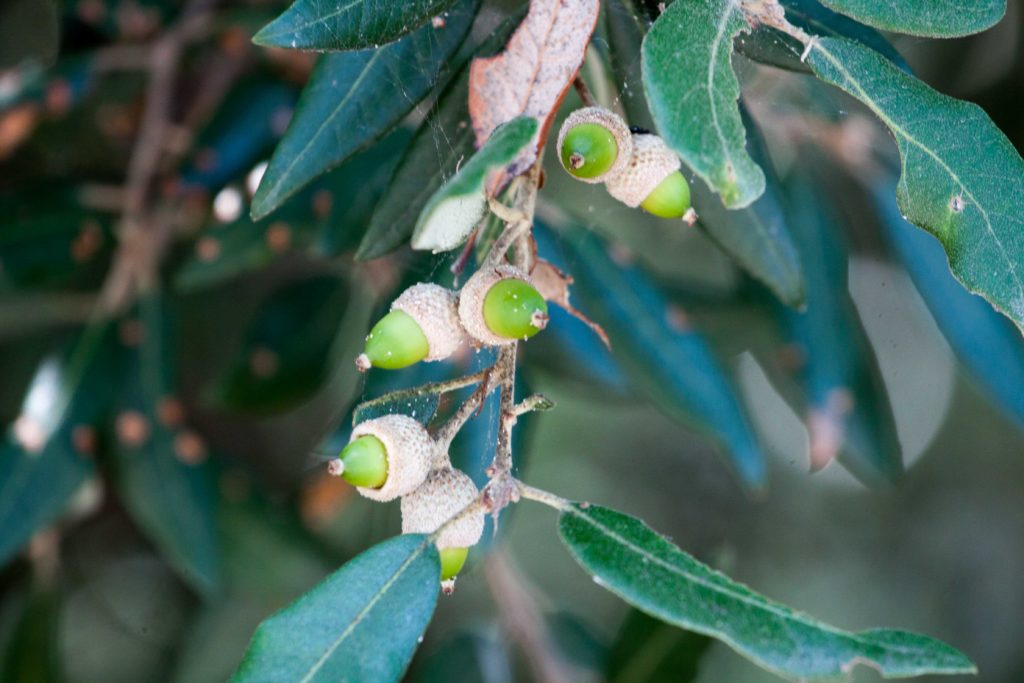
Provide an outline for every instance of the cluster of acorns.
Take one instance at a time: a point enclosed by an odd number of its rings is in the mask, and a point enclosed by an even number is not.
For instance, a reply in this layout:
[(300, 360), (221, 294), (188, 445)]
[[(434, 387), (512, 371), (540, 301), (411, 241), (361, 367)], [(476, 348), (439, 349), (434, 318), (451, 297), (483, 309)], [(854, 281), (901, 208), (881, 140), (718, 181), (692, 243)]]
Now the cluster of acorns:
[[(438, 361), (449, 357), (467, 341), (477, 346), (502, 346), (531, 337), (546, 326), (549, 312), (544, 298), (525, 273), (508, 264), (479, 269), (458, 292), (424, 282), (405, 290), (392, 304), (390, 312), (373, 327), (355, 364), (363, 372), (372, 368), (401, 369), (422, 361)], [(405, 415), (393, 414), (359, 423), (353, 431), (350, 442), (330, 465), (330, 472), (354, 485), (362, 495), (378, 502), (401, 498), (402, 533), (434, 533), (478, 497), (479, 491), (468, 475), (452, 467), (448, 454), (419, 421)], [(620, 117), (602, 108), (590, 107), (572, 112), (561, 129), (558, 142), (560, 158), (568, 173), (590, 184), (604, 182), (611, 195), (631, 207), (639, 206), (654, 215), (680, 219), (690, 210), (690, 188), (680, 172), (680, 160), (657, 135), (631, 131)], [(442, 587), (449, 593), (471, 547), (479, 541), (484, 525), (483, 511), (459, 517), (439, 534), (436, 543), (440, 554)]]
[[(531, 337), (547, 325), (548, 305), (527, 274), (509, 265), (501, 265), (476, 272), (458, 293), (435, 284), (423, 283), (408, 288), (392, 303), (391, 310), (372, 329), (356, 364), (363, 372), (373, 367), (398, 370), (421, 361), (440, 361), (450, 356), (468, 340), (478, 346), (500, 346)], [(353, 484), (362, 495), (379, 502), (401, 498), (402, 532), (432, 534), (480, 495), (471, 477), (452, 467), (448, 454), (419, 421), (399, 413), (361, 422), (354, 429), (349, 443), (329, 466), (331, 473)], [(483, 530), (483, 511), (463, 516), (445, 528), (436, 541), (441, 561), (442, 588), (449, 593), (471, 547), (478, 542)]]
[(573, 112), (564, 122), (558, 138), (559, 157), (563, 166), (570, 175), (586, 183), (604, 183), (609, 194), (631, 208), (639, 207), (656, 216), (667, 218), (683, 218), (692, 221), (696, 215), (691, 211), (690, 188), (681, 171), (680, 159), (659, 136), (645, 131), (631, 130), (617, 114), (599, 107), (587, 107)]

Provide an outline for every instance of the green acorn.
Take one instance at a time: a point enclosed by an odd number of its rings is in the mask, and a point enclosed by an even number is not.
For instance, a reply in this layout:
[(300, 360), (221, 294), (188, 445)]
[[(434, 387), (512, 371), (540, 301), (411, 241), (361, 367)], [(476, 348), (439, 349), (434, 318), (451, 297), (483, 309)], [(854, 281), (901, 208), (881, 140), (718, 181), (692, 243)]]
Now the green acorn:
[[(413, 492), (403, 497), (401, 502), (402, 524), (402, 533), (432, 534), (478, 497), (479, 491), (468, 475), (447, 465), (430, 472), (423, 484)], [(464, 517), (446, 527), (436, 540), (441, 562), (442, 589), (448, 594), (454, 590), (455, 578), (464, 565), (470, 547), (476, 544), (482, 535), (484, 524), (484, 511), (479, 511)]]
[(560, 129), (557, 146), (563, 167), (572, 176), (586, 183), (600, 183), (620, 173), (628, 163), (632, 155), (633, 139), (628, 126), (617, 114), (599, 107), (587, 107), (573, 111), (566, 119)]
[(665, 218), (682, 218), (691, 223), (697, 218), (691, 207), (689, 185), (680, 172), (681, 164), (679, 157), (669, 148), (659, 136), (651, 134), (633, 134), (633, 152), (628, 164), (621, 172), (606, 181), (607, 191), (615, 198), (632, 208), (640, 207), (654, 215)]
[(473, 339), (484, 345), (497, 346), (509, 344), (531, 337), (545, 327), (548, 321), (548, 311), (546, 301), (525, 273), (509, 265), (504, 265), (477, 271), (467, 282), (460, 293), (458, 311), (462, 326)]
[(337, 458), (329, 464), (329, 472), (344, 479), (355, 486), (361, 495), (381, 502), (388, 501), (412, 492), (424, 482), (438, 452), (438, 446), (420, 422), (403, 414), (391, 414), (359, 423), (353, 430), (350, 441)]
[(465, 335), (459, 322), (455, 293), (436, 284), (420, 283), (404, 291), (392, 304), (391, 311), (374, 326), (367, 338), (364, 352), (356, 360), (357, 367), (364, 372), (373, 367), (388, 369), (400, 369), (422, 361), (435, 361), (447, 358), (465, 341)]

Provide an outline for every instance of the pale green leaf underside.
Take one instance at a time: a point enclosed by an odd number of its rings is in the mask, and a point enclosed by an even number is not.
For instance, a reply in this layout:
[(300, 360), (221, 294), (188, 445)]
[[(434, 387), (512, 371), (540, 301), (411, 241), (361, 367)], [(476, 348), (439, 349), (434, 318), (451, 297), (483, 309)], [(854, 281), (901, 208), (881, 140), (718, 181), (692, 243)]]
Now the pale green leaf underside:
[(740, 87), (731, 65), (734, 37), (749, 28), (738, 0), (689, 0), (673, 3), (656, 21), (643, 41), (642, 50), (643, 83), (650, 110), (661, 135), (695, 173), (720, 195), (725, 206), (736, 209), (748, 206), (765, 191), (765, 175), (746, 151), (746, 135), (738, 106)]
[(521, 116), (497, 128), (481, 148), (463, 167), (460, 171), (434, 193), (419, 216), (412, 238), (412, 245), (415, 249), (439, 252), (454, 248), (465, 240), (486, 212), (485, 182), (490, 173), (511, 163), (523, 148), (532, 141), (538, 126), (537, 120), (527, 116)]
[(296, 0), (287, 10), (256, 34), (254, 40), (258, 45), (315, 50), (354, 50), (377, 47), (394, 40), (414, 30), (453, 4), (454, 0), (347, 0), (332, 2), (324, 0)]
[(973, 663), (956, 649), (926, 636), (896, 630), (874, 629), (855, 633), (839, 630), (770, 600), (702, 564), (636, 519), (610, 509), (575, 503), (561, 512), (559, 523), (561, 537), (576, 560), (603, 586), (642, 611), (672, 624), (717, 638), (760, 666), (790, 680), (845, 680), (856, 665), (870, 666), (888, 678), (976, 672)]
[(368, 683), (400, 680), (433, 614), (439, 589), (440, 564), (435, 545), (423, 535), (402, 535), (375, 546), (356, 557), (290, 606), (263, 622), (255, 633), (242, 663), (232, 679), (233, 683), (333, 683), (337, 681), (356, 681)]
[(325, 55), (321, 57), (302, 95), (287, 131), (276, 149), (253, 200), (251, 213), (254, 220), (264, 217), (313, 179), (341, 163), (391, 130), (434, 86), (443, 68), (464, 37), (475, 15), (477, 0), (462, 0), (449, 14), (444, 28), (438, 29), (428, 25), (398, 41), (378, 49)]
[(1006, 0), (900, 0), (896, 3), (891, 0), (820, 0), (821, 4), (873, 27), (893, 32), (938, 38), (962, 36), (983, 31), (998, 22), (1006, 12)]
[(911, 222), (933, 233), (945, 247), (952, 272), (968, 290), (981, 295), (1024, 330), (1024, 215), (1021, 211), (1021, 198), (1024, 194), (1024, 161), (1005, 136), (979, 106), (942, 95), (897, 68), (876, 53), (856, 43), (838, 39), (816, 39), (807, 61), (820, 79), (842, 88), (868, 106), (892, 130), (902, 159), (902, 171), (896, 191), (901, 212)]

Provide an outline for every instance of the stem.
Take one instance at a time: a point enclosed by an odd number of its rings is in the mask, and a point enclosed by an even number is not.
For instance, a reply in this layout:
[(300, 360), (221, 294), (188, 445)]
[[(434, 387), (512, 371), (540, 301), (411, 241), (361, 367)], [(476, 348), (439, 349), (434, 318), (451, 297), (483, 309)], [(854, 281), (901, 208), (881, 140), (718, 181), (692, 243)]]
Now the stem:
[(561, 497), (553, 493), (533, 487), (519, 481), (519, 491), (521, 498), (541, 503), (547, 505), (560, 511), (565, 511), (572, 505), (572, 501)]
[(489, 368), (475, 373), (454, 379), (429, 383), (410, 388), (393, 391), (361, 403), (355, 408), (357, 412), (382, 404), (401, 401), (429, 394), (445, 394), (480, 382), (488, 376)]
[(573, 82), (573, 85), (577, 92), (583, 105), (589, 107), (597, 106), (596, 101), (585, 81), (581, 77), (577, 75)]
[(491, 380), (494, 370), (494, 366), (477, 373), (473, 377), (480, 376), (476, 381), (482, 382), (479, 388), (460, 406), (458, 410), (445, 424), (438, 432), (435, 438), (441, 448), (440, 450), (446, 454), (454, 438), (472, 415), (482, 404), (485, 398), (495, 387)]

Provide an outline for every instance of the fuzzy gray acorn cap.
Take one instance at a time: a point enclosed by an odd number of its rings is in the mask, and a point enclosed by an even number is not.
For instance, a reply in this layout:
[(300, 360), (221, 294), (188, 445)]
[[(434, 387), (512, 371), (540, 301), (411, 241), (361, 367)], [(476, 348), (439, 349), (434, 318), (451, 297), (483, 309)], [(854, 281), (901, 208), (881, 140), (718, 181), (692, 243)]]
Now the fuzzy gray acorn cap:
[(522, 271), (510, 265), (500, 265), (495, 267), (478, 270), (466, 283), (460, 292), (458, 311), (462, 326), (471, 337), (481, 344), (492, 346), (499, 346), (515, 343), (517, 339), (503, 337), (493, 333), (487, 325), (484, 316), (483, 310), (485, 297), (492, 287), (501, 280), (513, 278), (522, 280), (535, 286), (530, 277)]
[(429, 351), (425, 361), (434, 361), (446, 359), (459, 348), (466, 339), (466, 335), (459, 320), (457, 305), (457, 294), (453, 291), (433, 283), (421, 283), (408, 288), (392, 303), (391, 310), (401, 310), (414, 319), (426, 337)]
[(573, 177), (578, 180), (587, 183), (595, 184), (603, 182), (621, 173), (626, 167), (629, 162), (633, 152), (634, 142), (633, 136), (628, 126), (622, 118), (613, 112), (600, 107), (586, 107), (574, 111), (566, 118), (560, 130), (556, 149), (560, 157), (564, 140), (569, 131), (577, 125), (592, 123), (600, 125), (609, 130), (615, 139), (617, 146), (617, 157), (610, 169), (602, 175), (592, 178)]
[(387, 480), (380, 488), (357, 487), (358, 492), (365, 497), (382, 502), (389, 501), (412, 492), (423, 483), (427, 476), (439, 447), (421, 423), (410, 417), (400, 414), (391, 414), (362, 422), (353, 429), (350, 441), (369, 434), (380, 440), (385, 449), (388, 462)]
[[(401, 499), (402, 533), (433, 533), (477, 498), (479, 492), (469, 475), (447, 466), (430, 472), (423, 484), (413, 492)], [(471, 547), (478, 542), (483, 532), (485, 513), (481, 510), (477, 513), (465, 516), (446, 528), (436, 541), (438, 549)]]
[(660, 136), (649, 134), (634, 134), (633, 139), (633, 153), (628, 165), (622, 172), (606, 180), (606, 187), (610, 195), (633, 209), (638, 207), (657, 187), (667, 176), (681, 168), (681, 160), (665, 143)]

